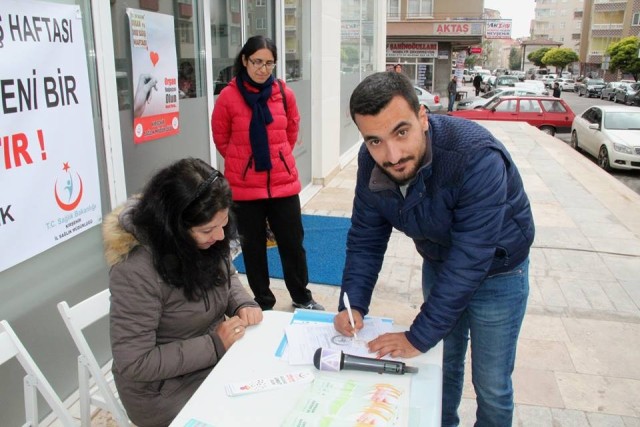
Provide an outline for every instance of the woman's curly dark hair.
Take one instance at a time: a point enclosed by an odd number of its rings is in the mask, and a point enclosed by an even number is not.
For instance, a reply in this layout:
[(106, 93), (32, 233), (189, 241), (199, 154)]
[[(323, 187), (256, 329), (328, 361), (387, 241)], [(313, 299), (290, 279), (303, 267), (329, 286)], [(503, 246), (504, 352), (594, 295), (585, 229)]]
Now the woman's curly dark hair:
[(178, 161), (157, 172), (146, 185), (140, 200), (133, 213), (133, 223), (138, 234), (151, 251), (155, 268), (165, 282), (174, 287), (182, 289), (187, 299), (194, 301), (204, 297), (208, 289), (228, 283), (230, 267), (230, 239), (234, 238), (235, 228), (230, 211), (228, 224), (224, 228), (225, 238), (205, 250), (199, 249), (194, 239), (189, 232), (190, 228), (210, 222), (216, 213), (231, 207), (232, 201), (230, 186), (222, 174), (201, 159), (187, 158)]

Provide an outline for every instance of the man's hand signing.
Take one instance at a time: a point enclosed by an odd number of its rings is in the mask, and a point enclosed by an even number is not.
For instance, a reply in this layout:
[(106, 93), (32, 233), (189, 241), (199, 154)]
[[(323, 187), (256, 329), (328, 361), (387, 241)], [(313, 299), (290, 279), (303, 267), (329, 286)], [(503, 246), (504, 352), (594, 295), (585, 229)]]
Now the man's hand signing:
[[(353, 336), (354, 329), (351, 326), (348, 314), (346, 308), (340, 312), (334, 317), (334, 327), (337, 331), (343, 335), (348, 336)], [(363, 328), (363, 321), (361, 313), (357, 310), (352, 310), (355, 326), (355, 331), (356, 333)]]

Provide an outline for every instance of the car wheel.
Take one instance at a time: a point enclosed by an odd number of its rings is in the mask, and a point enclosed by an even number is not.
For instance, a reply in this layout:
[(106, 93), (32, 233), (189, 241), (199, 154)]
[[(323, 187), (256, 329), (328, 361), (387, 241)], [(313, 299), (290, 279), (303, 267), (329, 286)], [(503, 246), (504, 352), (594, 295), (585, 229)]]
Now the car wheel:
[(543, 126), (539, 128), (541, 131), (549, 135), (554, 136), (555, 134), (555, 130), (553, 127), (549, 126)]
[(598, 156), (598, 166), (602, 168), (604, 170), (608, 172), (612, 169), (611, 168), (608, 153), (607, 147), (603, 145), (600, 149)]
[(578, 133), (574, 130), (571, 135), (571, 137), (570, 144), (572, 148), (579, 152), (582, 151), (580, 147), (579, 146), (577, 134)]

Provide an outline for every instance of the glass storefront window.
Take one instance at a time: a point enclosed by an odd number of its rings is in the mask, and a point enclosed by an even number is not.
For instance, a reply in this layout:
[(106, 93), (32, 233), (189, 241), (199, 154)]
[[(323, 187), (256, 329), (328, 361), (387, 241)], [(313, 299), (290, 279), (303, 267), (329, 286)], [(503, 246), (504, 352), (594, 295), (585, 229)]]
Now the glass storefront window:
[(245, 36), (247, 39), (255, 35), (262, 35), (275, 41), (276, 39), (274, 35), (276, 26), (275, 23), (275, 0), (245, 0), (244, 4), (245, 12)]
[(233, 63), (236, 56), (242, 47), (241, 32), (241, 23), (240, 4), (239, 0), (222, 1), (211, 1), (211, 38), (212, 52), (211, 57), (213, 73), (215, 77), (214, 86), (214, 95), (218, 95), (233, 77)]

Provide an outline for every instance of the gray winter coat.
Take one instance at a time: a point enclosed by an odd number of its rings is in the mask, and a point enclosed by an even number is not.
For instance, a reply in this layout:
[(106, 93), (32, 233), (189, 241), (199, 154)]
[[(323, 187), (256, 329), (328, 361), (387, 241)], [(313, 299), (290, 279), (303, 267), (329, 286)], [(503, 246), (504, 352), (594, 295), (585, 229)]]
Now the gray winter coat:
[(165, 426), (170, 423), (224, 354), (225, 350), (222, 342), (215, 332), (215, 328), (228, 316), (233, 316), (239, 308), (257, 305), (243, 287), (232, 265), (231, 285), (216, 287), (208, 292), (209, 310), (205, 308), (204, 300), (188, 301), (181, 290), (172, 287), (163, 282), (153, 265), (151, 254), (135, 237), (130, 220), (130, 207), (114, 211), (106, 217), (104, 225), (105, 253), (110, 267), (110, 281), (111, 303), (110, 320), (111, 342), (113, 357), (113, 373), (119, 395), (131, 421), (138, 426)]

